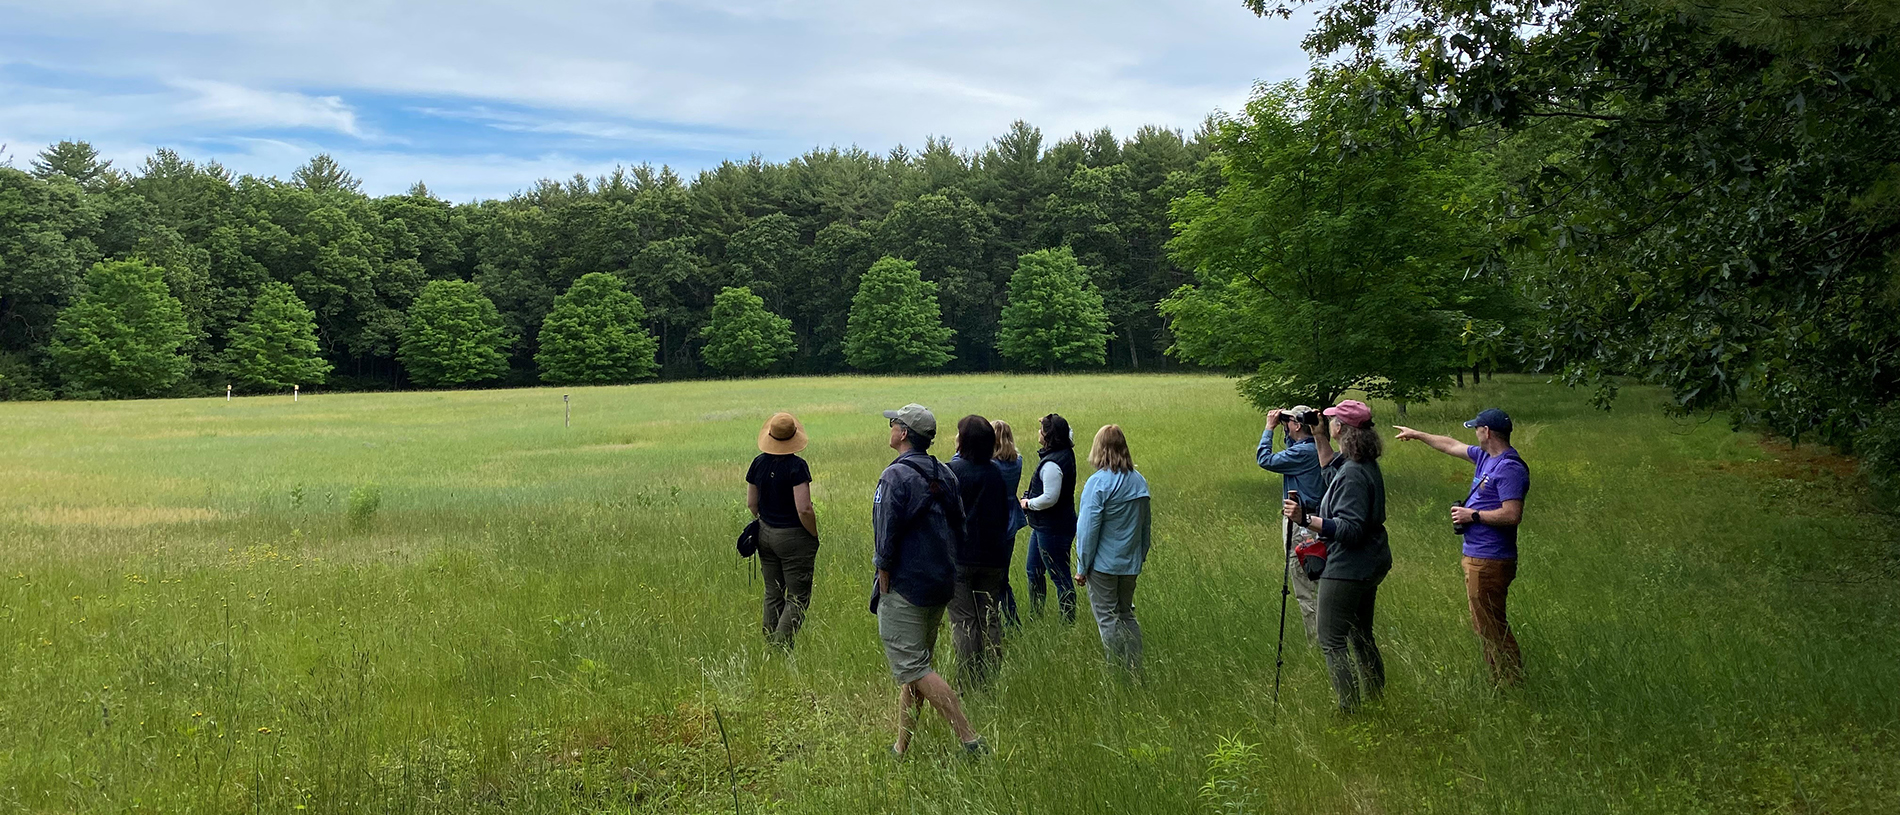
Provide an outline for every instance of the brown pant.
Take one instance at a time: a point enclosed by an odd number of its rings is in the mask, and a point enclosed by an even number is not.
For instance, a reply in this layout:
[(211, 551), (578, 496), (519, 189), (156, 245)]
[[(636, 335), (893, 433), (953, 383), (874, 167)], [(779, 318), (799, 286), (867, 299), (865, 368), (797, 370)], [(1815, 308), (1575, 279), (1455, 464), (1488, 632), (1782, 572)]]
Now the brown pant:
[(1481, 637), (1484, 658), (1491, 669), (1495, 681), (1504, 684), (1516, 684), (1522, 681), (1523, 671), (1521, 652), (1508, 623), (1506, 607), (1509, 587), (1517, 574), (1517, 560), (1510, 560), (1463, 557), (1463, 567), (1473, 630)]

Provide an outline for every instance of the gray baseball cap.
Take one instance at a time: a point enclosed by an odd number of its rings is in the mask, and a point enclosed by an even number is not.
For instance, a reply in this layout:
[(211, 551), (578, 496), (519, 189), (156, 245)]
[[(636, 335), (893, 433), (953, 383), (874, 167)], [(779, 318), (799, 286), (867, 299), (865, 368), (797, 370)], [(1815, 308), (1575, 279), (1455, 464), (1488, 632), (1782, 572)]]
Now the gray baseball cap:
[(927, 438), (934, 439), (937, 428), (937, 423), (933, 413), (927, 408), (919, 404), (911, 403), (899, 409), (882, 411), (885, 418), (895, 420)]

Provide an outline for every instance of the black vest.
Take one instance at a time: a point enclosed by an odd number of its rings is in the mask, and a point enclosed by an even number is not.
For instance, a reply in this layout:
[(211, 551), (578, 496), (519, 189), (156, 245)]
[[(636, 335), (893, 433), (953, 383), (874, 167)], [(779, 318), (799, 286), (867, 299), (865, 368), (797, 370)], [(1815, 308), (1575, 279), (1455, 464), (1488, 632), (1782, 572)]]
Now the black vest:
[(1045, 510), (1026, 512), (1026, 520), (1031, 528), (1073, 533), (1075, 529), (1077, 518), (1074, 499), (1076, 488), (1076, 467), (1074, 450), (1039, 451), (1039, 460), (1024, 497), (1030, 500), (1044, 494), (1045, 490), (1041, 473), (1044, 464), (1052, 462), (1057, 464), (1063, 477), (1062, 490), (1055, 504)]

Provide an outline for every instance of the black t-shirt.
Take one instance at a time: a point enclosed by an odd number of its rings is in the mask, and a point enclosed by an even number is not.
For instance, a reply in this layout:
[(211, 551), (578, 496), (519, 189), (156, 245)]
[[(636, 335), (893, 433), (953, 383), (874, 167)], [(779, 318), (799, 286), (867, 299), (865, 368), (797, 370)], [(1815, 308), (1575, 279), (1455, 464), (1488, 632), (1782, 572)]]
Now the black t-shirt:
[(779, 455), (762, 453), (753, 460), (746, 476), (747, 483), (757, 485), (759, 492), (759, 516), (764, 524), (778, 528), (792, 528), (801, 526), (793, 494), (793, 487), (813, 481), (807, 462), (795, 454)]

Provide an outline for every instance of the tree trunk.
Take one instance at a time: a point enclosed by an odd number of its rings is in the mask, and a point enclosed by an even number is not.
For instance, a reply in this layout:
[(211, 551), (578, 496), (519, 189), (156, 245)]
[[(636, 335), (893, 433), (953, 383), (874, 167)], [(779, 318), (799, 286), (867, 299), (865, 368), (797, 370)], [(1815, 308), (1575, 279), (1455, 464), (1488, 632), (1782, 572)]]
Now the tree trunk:
[(1461, 368), (1455, 372), (1456, 378), (1456, 386), (1459, 388), (1464, 388), (1465, 386), (1464, 374)]
[(1128, 337), (1131, 365), (1131, 369), (1139, 370), (1139, 360), (1137, 354), (1137, 346), (1134, 333), (1131, 326), (1127, 326), (1126, 329)]
[(1408, 402), (1405, 400), (1395, 400), (1399, 417), (1403, 418), (1408, 415)]
[(1472, 380), (1474, 385), (1479, 384), (1481, 380), (1480, 377), (1480, 367), (1474, 363), (1472, 371)]

